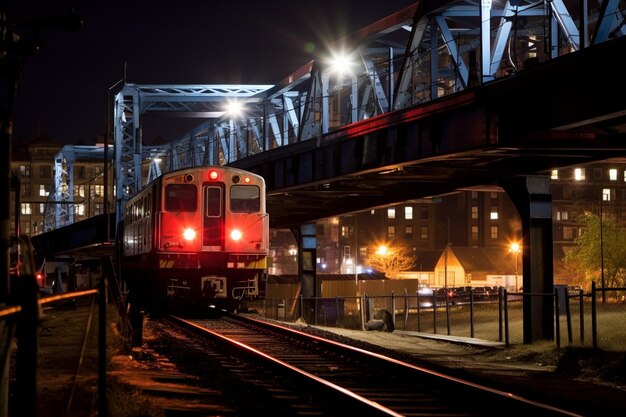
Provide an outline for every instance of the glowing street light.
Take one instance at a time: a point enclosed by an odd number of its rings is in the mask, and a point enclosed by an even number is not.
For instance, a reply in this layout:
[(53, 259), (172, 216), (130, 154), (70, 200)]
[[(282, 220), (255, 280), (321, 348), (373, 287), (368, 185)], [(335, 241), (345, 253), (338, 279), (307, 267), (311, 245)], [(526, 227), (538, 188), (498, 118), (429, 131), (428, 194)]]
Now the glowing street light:
[(351, 68), (354, 64), (349, 56), (343, 52), (336, 53), (332, 53), (332, 57), (329, 61), (331, 71), (335, 72), (340, 75), (344, 74), (348, 74), (352, 72)]
[(384, 256), (388, 254), (389, 252), (389, 251), (386, 245), (380, 245), (377, 250), (376, 253), (378, 255)]
[(521, 252), (521, 248), (518, 242), (512, 242), (510, 245), (509, 252), (514, 254), (515, 256), (515, 291), (519, 290), (518, 289), (518, 257)]
[(227, 103), (226, 109), (226, 113), (232, 118), (236, 118), (242, 115), (243, 113), (244, 106), (242, 105), (244, 104), (239, 101), (233, 100)]

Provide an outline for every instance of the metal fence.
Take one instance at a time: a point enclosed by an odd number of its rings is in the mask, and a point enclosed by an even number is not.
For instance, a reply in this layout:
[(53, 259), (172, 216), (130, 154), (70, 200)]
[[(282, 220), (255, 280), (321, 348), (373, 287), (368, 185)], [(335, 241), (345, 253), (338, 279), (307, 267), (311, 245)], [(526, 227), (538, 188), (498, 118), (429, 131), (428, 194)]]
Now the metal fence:
[(391, 312), (394, 329), (434, 334), (441, 334), (502, 342), (507, 346), (524, 343), (523, 306), (525, 298), (552, 298), (554, 303), (554, 340), (557, 347), (570, 346), (597, 348), (609, 351), (626, 351), (626, 288), (597, 288), (594, 283), (590, 292), (572, 291), (563, 286), (556, 286), (554, 293), (522, 293), (508, 292), (502, 288), (487, 299), (470, 297), (466, 299), (452, 299), (445, 294), (421, 295), (418, 290), (413, 294), (401, 294), (324, 297), (311, 298), (303, 297), (267, 298), (252, 304), (251, 308), (264, 317), (289, 322), (302, 320), (311, 325), (364, 330), (370, 320), (381, 320), (383, 311)]
[[(98, 415), (102, 416), (106, 414), (106, 325), (107, 288), (116, 304), (117, 311), (120, 316), (121, 332), (125, 341), (132, 340), (132, 328), (119, 303), (121, 299), (116, 279), (106, 279), (113, 276), (110, 262), (103, 262), (105, 272), (97, 289), (69, 292), (41, 298), (40, 291), (31, 266), (21, 276), (12, 276), (12, 298), (10, 303), (0, 304), (0, 377), (0, 417), (8, 416), (10, 408), (13, 415), (26, 416), (37, 416), (38, 376), (38, 367), (41, 362), (41, 349), (45, 344), (41, 337), (41, 327), (43, 307), (63, 303), (75, 304), (77, 300), (90, 302), (90, 308), (85, 320), (84, 337), (81, 348), (76, 357), (76, 373), (80, 372), (87, 346), (88, 337), (94, 325), (94, 317), (98, 319), (97, 347), (98, 365)], [(65, 414), (61, 411), (58, 415), (69, 415), (74, 397), (76, 386), (75, 377), (68, 390)], [(13, 385), (14, 395), (9, 398), (9, 379)], [(32, 253), (32, 245), (28, 242), (25, 253)]]

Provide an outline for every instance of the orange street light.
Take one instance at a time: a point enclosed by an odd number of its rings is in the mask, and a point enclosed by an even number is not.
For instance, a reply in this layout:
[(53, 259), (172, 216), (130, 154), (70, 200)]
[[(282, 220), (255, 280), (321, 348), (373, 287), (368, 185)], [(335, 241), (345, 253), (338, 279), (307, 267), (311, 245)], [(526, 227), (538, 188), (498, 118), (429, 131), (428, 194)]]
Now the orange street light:
[(518, 242), (512, 242), (510, 245), (509, 252), (513, 253), (515, 256), (515, 291), (519, 290), (518, 289), (518, 257), (521, 252), (521, 248)]

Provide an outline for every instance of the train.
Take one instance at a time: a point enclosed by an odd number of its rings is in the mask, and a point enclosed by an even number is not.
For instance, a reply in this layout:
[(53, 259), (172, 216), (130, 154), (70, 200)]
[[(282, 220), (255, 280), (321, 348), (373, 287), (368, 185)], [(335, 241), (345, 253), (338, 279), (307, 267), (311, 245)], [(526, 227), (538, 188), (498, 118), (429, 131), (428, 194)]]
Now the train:
[(269, 251), (269, 218), (266, 209), (266, 190), (264, 178), (251, 172), (229, 166), (203, 166), (171, 171), (163, 174), (148, 184), (126, 202), (118, 236), (120, 274), (127, 291), (129, 307), (157, 311), (201, 311), (234, 312), (245, 309), (250, 301), (263, 298), (265, 293), (267, 259)]

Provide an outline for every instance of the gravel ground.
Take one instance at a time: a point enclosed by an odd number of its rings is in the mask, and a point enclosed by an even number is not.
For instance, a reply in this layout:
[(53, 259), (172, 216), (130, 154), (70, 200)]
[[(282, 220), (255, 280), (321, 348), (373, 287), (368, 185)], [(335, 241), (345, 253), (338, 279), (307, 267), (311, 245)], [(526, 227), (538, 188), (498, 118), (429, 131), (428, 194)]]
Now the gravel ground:
[(334, 338), (347, 344), (379, 351), (409, 362), (436, 370), (445, 370), (478, 383), (516, 394), (529, 399), (548, 402), (569, 411), (586, 416), (626, 416), (626, 355), (622, 353), (607, 352), (567, 347), (557, 350), (554, 342), (549, 341), (523, 345), (516, 345), (509, 348), (484, 346), (471, 340), (452, 342), (417, 336), (412, 332), (393, 332), (352, 330), (327, 327), (313, 327), (299, 322), (293, 326), (302, 330)]
[[(587, 416), (626, 416), (626, 361), (624, 353), (614, 353), (564, 347), (557, 351), (553, 343), (549, 342), (503, 348), (481, 346), (476, 344), (435, 340), (401, 332), (363, 331), (309, 326), (300, 322), (291, 325), (301, 330), (335, 338), (339, 341), (392, 355), (400, 359), (437, 370), (445, 368), (460, 376), (531, 399), (552, 401), (562, 408)], [(84, 358), (79, 362), (82, 341), (87, 328), (90, 304), (77, 304), (44, 312), (38, 386), (38, 417), (54, 417), (59, 416), (88, 417), (97, 416), (97, 313), (91, 326)], [(116, 314), (112, 311), (109, 321), (108, 351), (109, 356), (107, 397), (110, 405), (110, 417), (162, 416), (163, 398), (148, 391), (144, 387), (154, 387), (154, 382), (164, 373), (171, 374), (179, 371), (169, 358), (158, 353), (158, 331), (152, 328), (153, 321), (147, 318), (142, 349), (134, 356), (123, 349), (117, 330)]]

